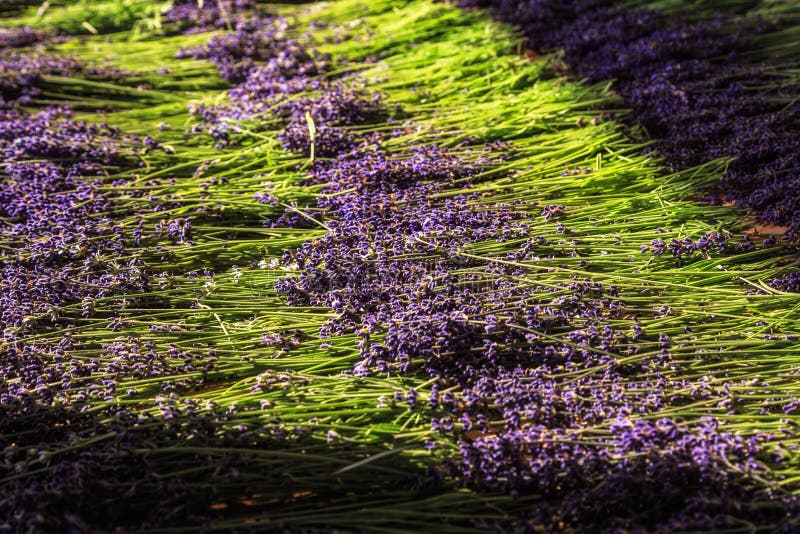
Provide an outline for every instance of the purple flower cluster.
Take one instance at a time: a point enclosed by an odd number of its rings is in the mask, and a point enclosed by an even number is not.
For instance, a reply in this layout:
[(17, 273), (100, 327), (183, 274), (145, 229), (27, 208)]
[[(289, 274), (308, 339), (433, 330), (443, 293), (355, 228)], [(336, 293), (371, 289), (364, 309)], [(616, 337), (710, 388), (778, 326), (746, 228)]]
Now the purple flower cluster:
[(286, 120), (286, 127), (278, 134), (284, 150), (308, 154), (313, 150), (314, 154), (323, 157), (335, 156), (352, 148), (359, 142), (359, 138), (349, 131), (347, 127), (372, 122), (386, 114), (381, 95), (346, 87), (339, 84), (331, 84), (318, 97), (297, 99), (281, 104), (276, 112)]
[[(4, 242), (14, 247), (13, 252), (2, 253), (3, 287), (2, 323), (4, 327), (22, 327), (26, 320), (33, 320), (68, 299), (86, 291), (79, 288), (93, 281), (97, 284), (91, 292), (103, 292), (103, 287), (114, 287), (114, 276), (102, 279), (94, 276), (87, 279), (61, 269), (65, 263), (87, 263), (82, 270), (88, 275), (94, 271), (91, 258), (93, 254), (120, 253), (122, 240), (120, 229), (113, 221), (100, 215), (110, 207), (97, 181), (87, 177), (99, 174), (103, 166), (119, 165), (124, 159), (114, 146), (117, 133), (113, 130), (60, 118), (64, 110), (45, 111), (31, 115), (11, 110), (4, 113), (0, 121), (0, 155), (5, 166), (5, 177), (0, 183), (0, 213), (5, 223), (0, 229)], [(120, 266), (120, 274), (127, 270)]]
[[(405, 158), (390, 158), (374, 148), (341, 157), (334, 162), (316, 167), (313, 181), (326, 184), (318, 205), (331, 217), (331, 233), (288, 254), (287, 261), (297, 263), (304, 272), (300, 278), (282, 281), (279, 288), (287, 293), (291, 303), (329, 306), (341, 316), (325, 325), (326, 335), (365, 329), (361, 363), (356, 372), (407, 372), (413, 359), (423, 359), (430, 373), (452, 375), (478, 371), (488, 358), (479, 350), (467, 356), (460, 351), (486, 342), (490, 329), (482, 324), (494, 308), (503, 309), (505, 298), (526, 297), (510, 284), (492, 287), (492, 280), (500, 273), (474, 274), (475, 280), (463, 280), (451, 273), (454, 267), (468, 268), (474, 261), (460, 255), (460, 247), (477, 240), (518, 238), (526, 236), (527, 227), (511, 205), (491, 209), (477, 205), (467, 196), (453, 197), (439, 206), (431, 206), (429, 196), (446, 189), (453, 181), (475, 174), (479, 168), (434, 147), (416, 149)], [(384, 330), (381, 343), (369, 343), (369, 331)], [(497, 306), (486, 306), (493, 299)], [(439, 259), (440, 253), (451, 260)]]
[(80, 75), (90, 79), (105, 80), (116, 80), (131, 74), (114, 68), (90, 66), (85, 65), (76, 58), (52, 55), (46, 55), (35, 52), (26, 52), (12, 51), (0, 48), (0, 109), (13, 108), (15, 104), (24, 105), (30, 105), (34, 103), (36, 97), (41, 94), (41, 89), (44, 84), (43, 77), (48, 75), (66, 77), (72, 77)]
[(789, 235), (796, 238), (800, 229), (800, 202), (796, 194), (800, 153), (796, 132), (800, 124), (800, 103), (796, 100), (797, 86), (786, 83), (781, 74), (782, 64), (777, 60), (760, 61), (751, 59), (761, 36), (780, 29), (780, 23), (768, 24), (754, 17), (741, 19), (722, 12), (698, 21), (687, 15), (672, 18), (647, 9), (627, 9), (618, 2), (603, 0), (584, 0), (567, 3), (549, 0), (521, 1), (517, 0), (475, 1), (465, 0), (461, 5), (490, 7), (500, 19), (519, 26), (536, 49), (548, 51), (563, 48), (565, 62), (580, 76), (592, 81), (615, 79), (614, 87), (632, 109), (630, 120), (644, 127), (657, 141), (657, 150), (674, 168), (685, 168), (722, 157), (733, 159), (720, 186), (722, 196), (756, 210), (762, 220), (789, 227)]
[[(202, 105), (193, 107), (192, 113), (200, 117), (219, 147), (229, 144), (231, 134), (237, 131), (231, 121), (252, 120), (260, 119), (285, 125), (279, 137), (284, 148), (289, 151), (306, 153), (324, 157), (333, 156), (351, 149), (359, 141), (346, 127), (367, 123), (385, 115), (381, 96), (356, 87), (354, 81), (324, 81), (317, 76), (331, 69), (331, 59), (319, 53), (304, 40), (288, 37), (289, 23), (282, 18), (240, 20), (235, 32), (212, 37), (204, 46), (178, 52), (179, 59), (189, 57), (207, 59), (216, 65), (222, 77), (237, 84), (228, 92), (229, 104), (209, 107)], [(294, 94), (311, 90), (319, 91), (314, 97), (291, 98)]]
[(175, 0), (164, 18), (166, 22), (178, 24), (186, 34), (199, 33), (233, 26), (244, 19), (243, 15), (255, 11), (257, 7), (255, 0), (207, 0), (203, 1), (195, 0)]
[(290, 27), (287, 20), (280, 18), (256, 18), (252, 20), (241, 20), (236, 23), (235, 31), (215, 35), (204, 45), (179, 51), (176, 57), (181, 58), (207, 59), (215, 65), (225, 80), (236, 83), (243, 82), (259, 62), (265, 62), (274, 58), (281, 59), (288, 54), (293, 56), (292, 49), (300, 46), (285, 34)]
[(14, 48), (31, 46), (51, 39), (52, 37), (49, 33), (39, 29), (32, 28), (28, 26), (21, 26), (23, 27), (7, 28), (0, 29), (0, 49)]
[[(691, 237), (674, 238), (667, 242), (661, 238), (653, 239), (649, 245), (641, 245), (641, 254), (649, 251), (656, 256), (668, 254), (674, 257), (677, 265), (681, 265), (688, 259), (694, 256), (707, 258), (711, 252), (722, 254), (731, 248), (729, 242), (732, 236), (728, 231), (713, 231), (707, 233), (695, 240)], [(742, 243), (746, 243), (747, 235), (745, 240), (736, 247), (741, 248)]]
[(38, 86), (41, 80), (41, 75), (73, 76), (84, 69), (82, 63), (73, 58), (47, 55), (27, 54), (7, 52), (0, 52), (0, 107), (6, 107), (12, 102), (18, 102), (23, 105), (30, 104), (33, 98), (41, 93)]
[(769, 282), (769, 285), (777, 289), (785, 292), (800, 293), (800, 272), (796, 271), (774, 279)]

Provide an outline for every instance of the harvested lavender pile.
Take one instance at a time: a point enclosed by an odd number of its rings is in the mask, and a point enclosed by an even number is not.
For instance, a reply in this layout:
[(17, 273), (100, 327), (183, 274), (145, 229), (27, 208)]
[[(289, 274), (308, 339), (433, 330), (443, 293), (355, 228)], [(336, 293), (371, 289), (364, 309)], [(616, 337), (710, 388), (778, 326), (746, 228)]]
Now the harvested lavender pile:
[(186, 33), (199, 33), (227, 27), (241, 22), (246, 19), (241, 15), (254, 12), (257, 3), (253, 0), (209, 0), (205, 2), (198, 2), (194, 0), (176, 0), (170, 7), (164, 17), (167, 22), (174, 23), (183, 28)]
[(797, 186), (800, 151), (796, 134), (800, 124), (800, 105), (796, 99), (800, 88), (795, 78), (786, 74), (796, 66), (796, 52), (786, 43), (798, 16), (790, 10), (780, 15), (745, 14), (759, 3), (736, 3), (737, 14), (725, 12), (726, 2), (716, 12), (671, 16), (646, 7), (632, 9), (621, 2), (589, 0), (566, 3), (546, 1), (533, 2), (466, 0), (459, 5), (489, 7), (498, 18), (519, 26), (536, 50), (563, 49), (563, 60), (580, 77), (595, 82), (614, 80), (614, 88), (632, 110), (629, 121), (644, 128), (657, 142), (657, 151), (672, 168), (682, 169), (722, 157), (733, 160), (718, 188), (723, 198), (755, 210), (762, 221), (787, 227), (788, 234), (796, 240), (800, 228)]
[[(779, 6), (758, 14), (677, 16), (681, 2), (622, 8), (602, 2), (498, 4), (494, 10), (534, 34), (540, 52), (568, 46), (554, 55), (523, 58), (515, 31), (489, 20), (486, 13), (431, 1), (268, 5), (248, 0), (87, 2), (65, 0), (3, 18), (0, 129), (0, 420), (0, 532), (176, 531), (567, 531), (576, 532), (795, 531), (800, 528), (799, 417), (796, 245), (792, 233), (771, 235), (733, 205), (702, 199), (719, 184), (739, 201), (736, 172), (761, 176), (774, 155), (776, 189), (792, 166), (785, 138), (795, 119), (790, 52), (796, 29)], [(766, 63), (767, 38), (779, 31), (784, 38), (779, 58)], [(753, 150), (748, 125), (760, 129), (768, 154)], [(564, 79), (559, 57), (590, 83)], [(646, 143), (628, 126), (637, 120), (656, 142)], [(763, 219), (786, 224), (777, 205)], [(731, 1), (738, 13), (754, 7)]]

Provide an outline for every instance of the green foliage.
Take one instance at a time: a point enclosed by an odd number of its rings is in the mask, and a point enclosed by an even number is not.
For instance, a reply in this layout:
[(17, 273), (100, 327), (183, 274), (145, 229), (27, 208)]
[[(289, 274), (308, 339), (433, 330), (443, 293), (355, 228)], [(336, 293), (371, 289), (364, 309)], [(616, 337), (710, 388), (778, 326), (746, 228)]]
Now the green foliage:
[(28, 14), (13, 20), (14, 25), (29, 25), (73, 35), (90, 35), (105, 34), (131, 30), (154, 30), (160, 28), (160, 16), (171, 3), (148, 0), (76, 0), (68, 3), (50, 2), (37, 2), (37, 8), (28, 8)]

